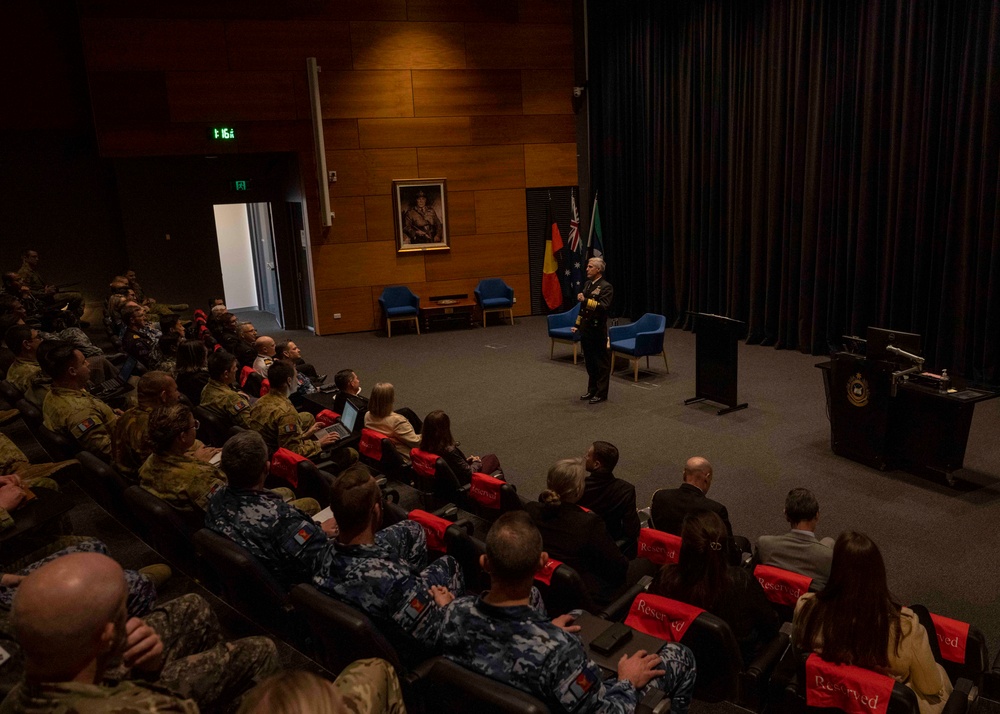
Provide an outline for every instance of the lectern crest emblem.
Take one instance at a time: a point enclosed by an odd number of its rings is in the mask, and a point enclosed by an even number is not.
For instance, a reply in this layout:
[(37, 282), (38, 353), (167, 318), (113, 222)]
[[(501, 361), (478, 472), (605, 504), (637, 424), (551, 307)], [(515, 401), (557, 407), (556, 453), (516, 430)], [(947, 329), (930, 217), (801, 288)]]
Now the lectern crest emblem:
[(847, 394), (849, 402), (856, 407), (863, 407), (868, 404), (870, 391), (867, 380), (858, 372), (847, 381)]

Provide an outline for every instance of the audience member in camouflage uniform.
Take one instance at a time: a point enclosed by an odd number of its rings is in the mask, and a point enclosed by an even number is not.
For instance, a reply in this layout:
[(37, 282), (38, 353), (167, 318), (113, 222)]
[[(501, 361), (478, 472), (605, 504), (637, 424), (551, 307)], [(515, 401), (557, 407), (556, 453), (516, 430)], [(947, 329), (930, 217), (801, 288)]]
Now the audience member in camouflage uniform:
[(520, 511), (502, 515), (490, 529), (481, 563), (491, 577), (492, 589), (477, 597), (464, 597), (447, 604), (452, 597), (437, 587), (432, 592), (444, 615), (425, 629), (424, 641), (466, 668), (530, 693), (547, 703), (555, 711), (632, 713), (648, 685), (669, 693), (672, 714), (687, 714), (696, 677), (694, 654), (685, 646), (669, 642), (656, 654), (636, 653), (618, 662), (618, 678), (602, 682), (601, 668), (589, 658), (579, 638), (569, 633), (576, 631), (571, 613), (549, 621), (533, 581), (535, 572), (548, 558), (542, 551), (542, 536), (524, 511)]
[(8, 370), (6, 379), (24, 394), (25, 398), (36, 406), (41, 407), (49, 390), (50, 380), (42, 372), (36, 358), (37, 350), (42, 341), (38, 331), (26, 325), (16, 325), (9, 328), (4, 338), (6, 345), (15, 355), (15, 361)]
[(117, 420), (115, 412), (107, 405), (84, 390), (90, 375), (90, 368), (82, 353), (66, 344), (59, 344), (48, 351), (43, 362), (43, 368), (53, 380), (51, 389), (43, 404), (44, 425), (54, 431), (66, 431), (86, 449), (107, 460), (111, 458), (111, 445), (110, 432)]
[(349, 714), (406, 714), (405, 704), (394, 668), (386, 660), (371, 658), (356, 661), (347, 666), (333, 683), (307, 671), (283, 672), (268, 679), (245, 696), (238, 714), (266, 714), (298, 712), (335, 712)]
[(148, 437), (152, 452), (139, 470), (140, 485), (146, 490), (181, 510), (206, 509), (209, 494), (225, 484), (225, 476), (216, 466), (187, 455), (196, 440), (197, 423), (190, 408), (185, 405), (179, 403), (169, 406), (163, 406), (155, 408), (149, 418)]
[[(162, 371), (149, 371), (141, 377), (137, 388), (138, 404), (119, 417), (112, 434), (112, 464), (123, 476), (137, 483), (139, 470), (152, 452), (148, 439), (148, 429), (149, 417), (155, 407), (177, 404), (181, 397), (175, 381), (170, 375)], [(220, 449), (207, 446), (196, 439), (186, 455), (201, 461), (209, 461)]]
[[(250, 428), (261, 434), (272, 453), (279, 448), (285, 448), (295, 453), (308, 458), (318, 457), (324, 449), (332, 447), (339, 438), (335, 433), (328, 434), (318, 441), (311, 436), (320, 428), (311, 414), (297, 412), (287, 396), (298, 389), (295, 367), (286, 361), (280, 360), (273, 363), (267, 372), (271, 390), (251, 408), (249, 418)], [(357, 461), (357, 452), (351, 448), (335, 450), (330, 457), (334, 463), (336, 471), (341, 471)]]
[(194, 712), (227, 707), (258, 680), (268, 676), (276, 670), (276, 649), (270, 640), (259, 636), (225, 643), (212, 609), (199, 595), (189, 594), (163, 605), (144, 620), (126, 617), (126, 588), (121, 568), (108, 557), (90, 553), (65, 556), (40, 568), (22, 582), (14, 602), (13, 617), (15, 632), (26, 658), (25, 678), (0, 705), (0, 713), (29, 711), (94, 713), (125, 712)]
[[(5, 566), (5, 572), (0, 579), (0, 607), (10, 609), (19, 584), (23, 579), (46, 564), (60, 557), (75, 553), (98, 553), (109, 556), (107, 547), (102, 541), (86, 536), (62, 536), (46, 547), (33, 552), (29, 555)], [(142, 571), (124, 570), (128, 593), (127, 600), (127, 611), (130, 616), (143, 617), (151, 613), (157, 598), (155, 581)], [(156, 566), (161, 569), (167, 566)]]
[(221, 349), (209, 354), (208, 363), (209, 380), (202, 392), (200, 406), (229, 420), (232, 425), (237, 425), (247, 429), (251, 428), (249, 418), (251, 404), (248, 396), (236, 390), (231, 386), (235, 380), (239, 367), (236, 357)]
[(56, 482), (60, 472), (79, 463), (74, 459), (57, 462), (51, 462), (35, 464), (30, 463), (26, 455), (4, 434), (0, 433), (0, 475), (18, 475), (22, 483), (29, 488), (36, 487), (47, 488), (58, 490)]
[(383, 510), (380, 488), (365, 467), (356, 464), (340, 475), (332, 490), (332, 508), (340, 531), (334, 548), (326, 550), (313, 581), (316, 586), (381, 622), (394, 622), (406, 632), (416, 635), (441, 613), (428, 593), (431, 586), (440, 586), (455, 594), (464, 593), (464, 580), (458, 563), (451, 556), (443, 556), (428, 565), (426, 536), (422, 527), (414, 521), (403, 521), (381, 530)]
[[(333, 547), (332, 537), (338, 533), (336, 521), (331, 518), (319, 525), (306, 511), (318, 512), (320, 506), (312, 499), (304, 499), (288, 504), (279, 495), (264, 489), (264, 482), (268, 472), (267, 446), (257, 432), (244, 432), (230, 437), (223, 449), (221, 466), (228, 479), (228, 486), (218, 490), (210, 497), (206, 511), (205, 526), (227, 537), (248, 551), (286, 588), (311, 580), (325, 551)], [(312, 501), (312, 508), (301, 508), (305, 501)]]
[(59, 292), (54, 285), (47, 284), (36, 269), (40, 258), (36, 250), (28, 249), (22, 253), (22, 265), (18, 272), (18, 277), (21, 283), (27, 286), (36, 298), (44, 303), (56, 306), (68, 305), (69, 310), (78, 317), (83, 316), (83, 295), (78, 292)]

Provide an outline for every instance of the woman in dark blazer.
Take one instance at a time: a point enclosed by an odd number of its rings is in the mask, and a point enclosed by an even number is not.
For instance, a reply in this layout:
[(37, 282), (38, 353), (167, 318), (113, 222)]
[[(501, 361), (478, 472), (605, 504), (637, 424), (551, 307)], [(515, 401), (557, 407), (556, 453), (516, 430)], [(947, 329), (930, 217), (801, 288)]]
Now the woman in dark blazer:
[(599, 605), (608, 604), (625, 583), (628, 561), (611, 538), (601, 517), (576, 505), (584, 490), (586, 473), (583, 458), (578, 457), (560, 460), (548, 470), (547, 489), (540, 494), (539, 501), (526, 504), (525, 508), (542, 534), (544, 548), (550, 557), (568, 565), (579, 573), (593, 601)]
[(476, 455), (466, 456), (459, 447), (459, 443), (453, 438), (450, 426), (450, 419), (446, 413), (439, 409), (428, 414), (423, 421), (420, 446), (421, 450), (439, 456), (446, 462), (462, 485), (471, 483), (473, 473), (484, 473), (504, 478), (499, 461), (495, 454), (486, 454), (481, 457)]

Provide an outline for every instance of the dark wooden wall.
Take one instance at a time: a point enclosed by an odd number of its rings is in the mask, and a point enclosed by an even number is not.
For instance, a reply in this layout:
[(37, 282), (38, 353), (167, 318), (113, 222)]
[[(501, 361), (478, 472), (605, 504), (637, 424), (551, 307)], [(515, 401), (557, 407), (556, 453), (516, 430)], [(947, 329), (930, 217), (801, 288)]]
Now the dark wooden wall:
[[(297, 153), (308, 212), (319, 333), (371, 330), (378, 320), (377, 298), (385, 284), (405, 283), (422, 295), (469, 292), (482, 277), (503, 276), (521, 297), (516, 313), (530, 313), (525, 188), (577, 184), (576, 129), (572, 107), (573, 41), (571, 0), (406, 0), (247, 2), (174, 2), (149, 5), (119, 0), (78, 0), (86, 66), (101, 155), (109, 157), (288, 152)], [(451, 252), (400, 256), (396, 255), (390, 181), (420, 177), (448, 179)], [(330, 186), (333, 227), (321, 227), (305, 60), (312, 55), (319, 60), (328, 170), (337, 171), (338, 181)], [(214, 145), (207, 139), (206, 126), (235, 123), (239, 139), (234, 145)]]

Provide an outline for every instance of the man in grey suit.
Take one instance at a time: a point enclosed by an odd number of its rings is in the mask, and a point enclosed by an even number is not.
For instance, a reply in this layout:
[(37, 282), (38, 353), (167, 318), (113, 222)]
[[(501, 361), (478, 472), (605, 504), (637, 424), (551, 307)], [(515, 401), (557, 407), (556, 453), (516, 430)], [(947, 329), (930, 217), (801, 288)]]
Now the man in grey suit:
[(817, 539), (815, 531), (819, 517), (819, 504), (812, 492), (804, 488), (794, 488), (787, 494), (785, 505), (785, 516), (790, 525), (790, 531), (782, 535), (760, 537), (757, 544), (756, 562), (785, 569), (813, 578), (813, 589), (822, 589), (828, 580), (832, 561), (834, 542), (832, 538)]

